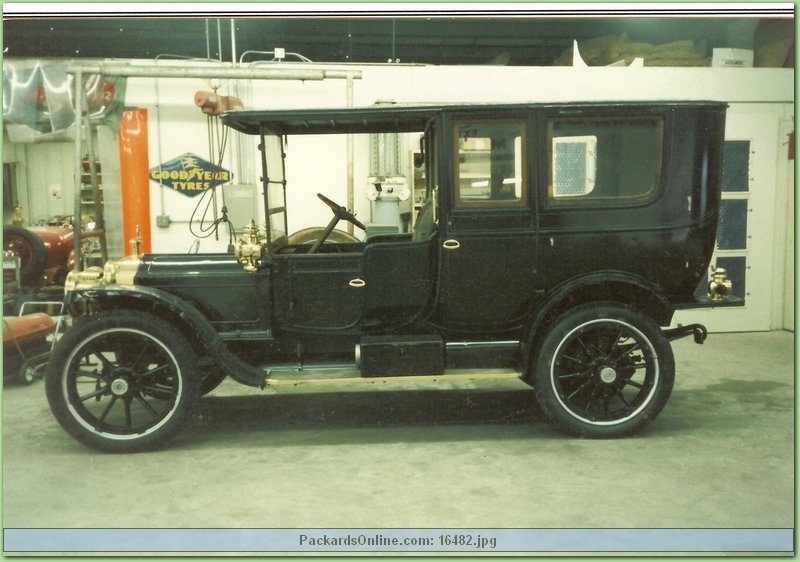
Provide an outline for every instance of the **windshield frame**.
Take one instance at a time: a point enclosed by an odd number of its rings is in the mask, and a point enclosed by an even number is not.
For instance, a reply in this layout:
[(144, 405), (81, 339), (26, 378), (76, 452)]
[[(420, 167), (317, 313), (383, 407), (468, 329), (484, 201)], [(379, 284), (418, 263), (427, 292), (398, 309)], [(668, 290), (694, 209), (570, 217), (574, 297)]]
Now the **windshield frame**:
[[(288, 215), (286, 201), (286, 179), (285, 152), (284, 147), (285, 137), (271, 134), (262, 128), (260, 135), (260, 142), (258, 147), (261, 154), (261, 161), (262, 175), (261, 179), (264, 210), (267, 248), (272, 248), (276, 246), (275, 242), (288, 236)], [(271, 139), (277, 139), (280, 156), (280, 163), (279, 170), (274, 170), (275, 166), (269, 166), (268, 152), (270, 145), (275, 143)], [(283, 221), (277, 220), (275, 216), (282, 213)], [(276, 194), (274, 190), (275, 186), (279, 186), (279, 190)], [(275, 201), (276, 195), (280, 195), (280, 201)]]

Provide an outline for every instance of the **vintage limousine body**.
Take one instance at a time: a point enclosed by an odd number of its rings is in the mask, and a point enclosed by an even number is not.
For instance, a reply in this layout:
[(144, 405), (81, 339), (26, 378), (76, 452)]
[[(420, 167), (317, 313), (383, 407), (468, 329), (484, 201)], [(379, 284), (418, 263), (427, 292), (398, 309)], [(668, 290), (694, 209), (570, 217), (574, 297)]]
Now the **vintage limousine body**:
[[(731, 305), (730, 283), (710, 266), (719, 214), (722, 153), (726, 106), (716, 102), (471, 105), (377, 105), (372, 107), (311, 110), (235, 111), (222, 116), (227, 127), (260, 138), (265, 225), (238, 225), (235, 251), (224, 254), (136, 255), (69, 276), (64, 303), (73, 323), (55, 347), (45, 386), (54, 415), (68, 433), (89, 446), (109, 451), (132, 451), (158, 446), (177, 432), (195, 400), (229, 377), (253, 388), (339, 379), (341, 383), (396, 378), (517, 377), (530, 384), (542, 410), (565, 432), (590, 437), (617, 437), (638, 431), (658, 416), (672, 391), (675, 368), (670, 340), (692, 334), (700, 344), (707, 334), (700, 324), (669, 330), (674, 311), (683, 308)], [(296, 186), (285, 175), (285, 139), (295, 135), (385, 133), (418, 133), (428, 194), (410, 233), (385, 234), (360, 240), (335, 229), (340, 220), (365, 228), (353, 213), (325, 196), (326, 185)], [(334, 214), (329, 225), (301, 239), (288, 233), (286, 191), (303, 189), (320, 198)], [(697, 287), (709, 284), (708, 297), (696, 298)]]

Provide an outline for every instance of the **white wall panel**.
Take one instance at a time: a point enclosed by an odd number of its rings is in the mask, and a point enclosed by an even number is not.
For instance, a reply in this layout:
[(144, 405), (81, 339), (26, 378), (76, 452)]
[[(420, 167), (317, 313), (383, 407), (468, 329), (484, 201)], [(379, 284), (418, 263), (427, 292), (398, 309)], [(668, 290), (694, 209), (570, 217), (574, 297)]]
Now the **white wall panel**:
[(22, 183), (27, 189), (20, 193), (20, 200), (27, 225), (33, 225), (46, 221), (49, 217), (73, 214), (74, 202), (74, 181), (75, 155), (74, 144), (58, 142), (56, 143), (26, 144), (21, 147), (26, 165), (17, 167), (17, 173), (24, 176)]

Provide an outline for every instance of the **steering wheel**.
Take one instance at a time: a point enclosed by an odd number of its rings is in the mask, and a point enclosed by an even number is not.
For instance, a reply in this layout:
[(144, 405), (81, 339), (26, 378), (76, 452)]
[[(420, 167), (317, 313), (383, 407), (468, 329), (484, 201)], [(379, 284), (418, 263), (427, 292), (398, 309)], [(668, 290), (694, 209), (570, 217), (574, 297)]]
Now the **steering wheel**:
[(346, 220), (361, 229), (366, 231), (366, 226), (357, 219), (354, 214), (349, 211), (344, 207), (337, 204), (318, 192), (318, 197), (327, 205), (330, 207), (334, 214), (334, 216), (327, 226), (314, 243), (308, 253), (316, 253), (334, 229), (339, 220)]
[(329, 206), (338, 219), (345, 220), (351, 223), (362, 230), (366, 230), (366, 226), (357, 219), (354, 214), (349, 211), (344, 207), (337, 204), (319, 192), (318, 197), (327, 205)]

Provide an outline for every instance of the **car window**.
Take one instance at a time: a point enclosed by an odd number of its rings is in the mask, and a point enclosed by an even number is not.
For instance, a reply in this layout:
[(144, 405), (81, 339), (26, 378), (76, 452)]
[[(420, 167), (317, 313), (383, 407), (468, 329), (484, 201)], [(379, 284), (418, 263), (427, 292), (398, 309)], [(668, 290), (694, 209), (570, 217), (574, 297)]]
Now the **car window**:
[(485, 206), (512, 206), (524, 204), (527, 200), (525, 176), (525, 127), (523, 121), (488, 121), (466, 120), (455, 123), (456, 177), (456, 207)]
[(634, 205), (650, 201), (656, 194), (661, 173), (663, 137), (663, 120), (659, 117), (620, 117), (568, 117), (551, 119), (548, 123), (548, 143), (549, 159), (548, 182), (548, 205)]

